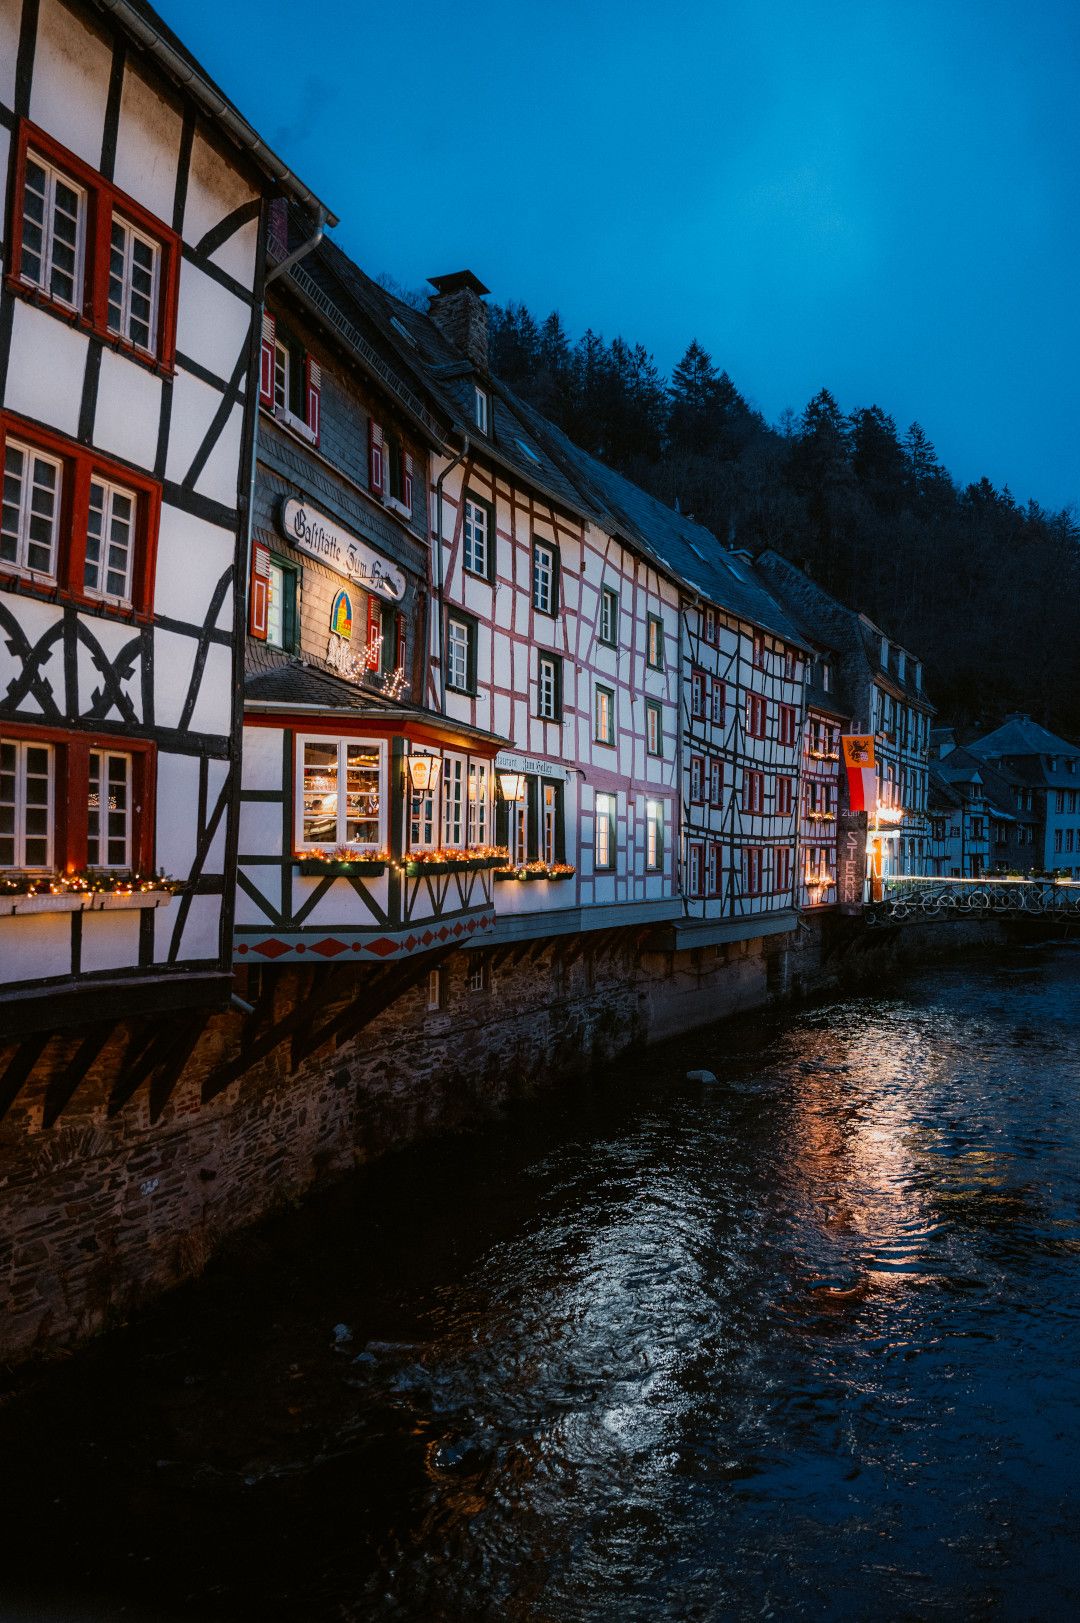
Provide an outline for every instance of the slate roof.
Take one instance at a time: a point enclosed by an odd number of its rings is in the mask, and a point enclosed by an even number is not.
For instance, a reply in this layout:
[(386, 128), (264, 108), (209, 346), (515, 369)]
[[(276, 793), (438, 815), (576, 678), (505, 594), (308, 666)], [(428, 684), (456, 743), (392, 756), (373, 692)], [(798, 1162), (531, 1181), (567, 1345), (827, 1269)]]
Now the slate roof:
[[(934, 708), (924, 692), (906, 672), (902, 679), (894, 668), (883, 666), (881, 659), (881, 643), (886, 634), (863, 614), (841, 602), (796, 565), (773, 549), (768, 549), (755, 560), (756, 566), (770, 586), (782, 599), (786, 607), (815, 638), (845, 654), (861, 657), (869, 667), (876, 681), (907, 702), (932, 713)], [(899, 646), (890, 638), (891, 646)]]
[(1002, 757), (1080, 757), (1080, 748), (1047, 730), (1027, 716), (1018, 714), (1009, 717), (1001, 726), (968, 746), (972, 753), (991, 759)]

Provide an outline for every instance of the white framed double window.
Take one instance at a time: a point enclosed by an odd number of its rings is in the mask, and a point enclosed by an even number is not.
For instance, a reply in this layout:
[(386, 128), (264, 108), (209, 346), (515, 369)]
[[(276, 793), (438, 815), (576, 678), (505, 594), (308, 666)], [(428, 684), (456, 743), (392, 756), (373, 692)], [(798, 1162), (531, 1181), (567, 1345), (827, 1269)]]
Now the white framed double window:
[(53, 833), (55, 789), (54, 751), (50, 744), (0, 739), (0, 868), (30, 869), (49, 868), (53, 865)]
[(487, 844), (489, 820), (489, 769), (486, 762), (470, 761), (468, 769), (468, 842), (470, 846)]
[(664, 802), (654, 799), (647, 799), (645, 808), (646, 818), (645, 842), (646, 870), (654, 872), (662, 870), (664, 863)]
[(492, 552), (492, 536), (491, 511), (488, 506), (471, 497), (466, 497), (464, 502), (463, 525), (463, 566), (467, 572), (488, 579), (491, 574)]
[(557, 613), (558, 577), (557, 556), (553, 546), (535, 540), (533, 547), (533, 606), (536, 611), (553, 617)]
[(608, 587), (601, 588), (600, 607), (599, 640), (607, 646), (615, 647), (618, 643), (619, 629), (619, 596), (615, 589)]
[(91, 480), (84, 573), (84, 584), (88, 592), (122, 602), (130, 601), (131, 596), (137, 503), (134, 492), (95, 476)]
[(595, 797), (595, 818), (594, 863), (596, 871), (612, 871), (616, 865), (616, 795), (598, 792)]
[(561, 660), (559, 656), (541, 653), (538, 657), (537, 698), (537, 716), (542, 719), (557, 721), (561, 718)]
[(0, 561), (28, 573), (55, 580), (57, 572), (58, 533), (62, 484), (62, 465), (59, 459), (9, 437), (5, 443), (2, 514), (0, 521)]
[(607, 745), (615, 745), (615, 694), (611, 687), (598, 683), (595, 688), (594, 697), (594, 741)]
[(475, 693), (475, 657), (476, 623), (454, 612), (448, 615), (446, 649), (446, 682), (449, 689), (469, 694)]
[(273, 398), (275, 410), (284, 413), (288, 413), (290, 402), (290, 353), (288, 345), (280, 340), (275, 340), (273, 355)]
[(32, 150), (26, 156), (22, 218), (20, 275), (22, 280), (36, 286), (57, 302), (75, 311), (82, 310), (87, 198), (84, 188), (71, 181), (67, 175)]
[(115, 213), (111, 222), (107, 320), (109, 331), (117, 334), (145, 353), (153, 355), (157, 353), (161, 275), (161, 245)]
[(297, 738), (296, 835), (298, 849), (332, 849), (340, 845), (369, 850), (382, 849), (386, 838), (385, 786), (386, 780), (386, 746), (381, 741), (308, 737)]
[(559, 833), (560, 806), (559, 801), (559, 785), (549, 782), (542, 782), (541, 787), (540, 822), (540, 858), (546, 863), (551, 864), (561, 860)]
[(88, 833), (87, 866), (92, 867), (128, 869), (132, 864), (132, 757), (124, 753), (102, 750), (90, 750), (89, 757)]
[(467, 823), (466, 798), (466, 763), (463, 757), (455, 755), (445, 755), (442, 773), (443, 797), (443, 843), (447, 848), (460, 849), (466, 844)]

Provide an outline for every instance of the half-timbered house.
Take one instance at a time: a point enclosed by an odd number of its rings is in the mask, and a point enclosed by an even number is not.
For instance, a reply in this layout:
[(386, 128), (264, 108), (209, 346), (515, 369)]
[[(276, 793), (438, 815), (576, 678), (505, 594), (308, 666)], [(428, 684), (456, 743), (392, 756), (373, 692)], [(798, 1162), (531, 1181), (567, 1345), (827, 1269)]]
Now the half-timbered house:
[(0, 574), (0, 983), (10, 1029), (228, 998), (232, 914), (230, 874), (238, 811), (239, 637), (252, 422), (249, 408), (258, 375), (264, 200), (277, 190), (326, 220), (328, 212), (270, 151), (149, 7), (134, 0), (6, 0), (0, 7), (0, 165), (6, 178), (3, 284), (0, 294), (0, 424), (4, 465)]
[(311, 223), (275, 207), (263, 327), (245, 689), (244, 777), (239, 851), (236, 951), (238, 963), (395, 960), (482, 935), (493, 927), (494, 735), (464, 716), (445, 716), (425, 703), (428, 591), (428, 470), (445, 432), (372, 319), (364, 278), (334, 245), (312, 243)]
[(877, 803), (868, 816), (869, 857), (876, 874), (883, 879), (895, 874), (921, 875), (925, 872), (929, 834), (927, 802), (930, 725), (934, 710), (924, 691), (921, 661), (894, 641), (865, 615), (847, 607), (791, 562), (772, 550), (759, 555), (756, 563), (773, 590), (811, 635), (835, 649), (839, 692), (850, 715), (853, 732), (874, 735), (877, 779)]

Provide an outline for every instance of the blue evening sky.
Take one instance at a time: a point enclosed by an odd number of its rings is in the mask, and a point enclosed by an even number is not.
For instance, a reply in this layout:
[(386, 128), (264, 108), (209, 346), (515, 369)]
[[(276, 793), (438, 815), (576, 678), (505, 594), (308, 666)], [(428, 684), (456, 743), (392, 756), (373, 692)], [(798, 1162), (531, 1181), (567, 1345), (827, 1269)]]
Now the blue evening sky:
[(645, 344), (666, 373), (695, 336), (771, 421), (827, 384), (845, 409), (878, 402), (904, 427), (917, 417), (958, 480), (982, 475), (1053, 508), (1080, 499), (1080, 11), (1078, 0), (668, 0), (663, 6), (632, 0), (384, 5), (328, 0), (158, 0), (165, 17), (271, 144), (342, 218), (335, 236), (367, 272), (420, 288), (428, 275), (470, 267), (500, 301), (523, 300), (538, 317), (557, 307), (573, 337), (587, 326)]

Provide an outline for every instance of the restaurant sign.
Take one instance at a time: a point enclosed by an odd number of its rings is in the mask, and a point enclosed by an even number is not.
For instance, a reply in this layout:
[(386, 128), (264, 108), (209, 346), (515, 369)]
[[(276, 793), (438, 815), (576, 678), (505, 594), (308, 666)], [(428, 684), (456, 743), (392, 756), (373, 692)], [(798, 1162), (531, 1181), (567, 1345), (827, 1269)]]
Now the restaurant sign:
[(565, 780), (568, 776), (567, 769), (563, 766), (520, 754), (502, 751), (495, 758), (495, 771), (521, 773), (528, 775)]
[(847, 914), (861, 914), (864, 903), (867, 831), (867, 814), (863, 811), (848, 811), (839, 813), (837, 845), (837, 897), (839, 912)]
[(306, 503), (293, 498), (285, 498), (280, 505), (279, 523), (282, 533), (298, 550), (308, 553), (338, 573), (348, 577), (367, 591), (393, 601), (399, 601), (404, 597), (406, 581), (402, 571), (334, 521)]

